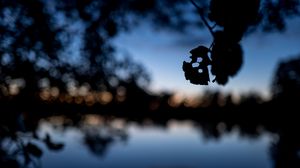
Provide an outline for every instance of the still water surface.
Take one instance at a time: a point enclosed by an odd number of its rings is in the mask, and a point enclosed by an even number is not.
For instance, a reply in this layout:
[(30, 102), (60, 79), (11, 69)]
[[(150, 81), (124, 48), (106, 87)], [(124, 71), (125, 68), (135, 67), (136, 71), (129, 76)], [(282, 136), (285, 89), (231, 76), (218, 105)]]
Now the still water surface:
[[(109, 120), (104, 119), (98, 116), (87, 116), (84, 121), (75, 126), (74, 125), (66, 126), (64, 119), (58, 117), (40, 121), (38, 129), (39, 136), (51, 135), (52, 139), (57, 142), (61, 142), (65, 144), (63, 149), (59, 151), (49, 151), (45, 145), (40, 144), (44, 153), (41, 159), (41, 164), (43, 168), (63, 168), (67, 167), (78, 168), (84, 167), (95, 168), (121, 168), (125, 167), (132, 168), (216, 168), (220, 167), (225, 168), (269, 168), (273, 167), (270, 155), (270, 145), (274, 139), (274, 135), (263, 131), (256, 137), (242, 136), (237, 128), (233, 128), (231, 131), (222, 133), (218, 138), (208, 136), (204, 129), (200, 126), (191, 121), (182, 121), (170, 120), (164, 126), (156, 124), (146, 120), (143, 124), (116, 118)], [(221, 131), (227, 126), (222, 122), (218, 129)]]

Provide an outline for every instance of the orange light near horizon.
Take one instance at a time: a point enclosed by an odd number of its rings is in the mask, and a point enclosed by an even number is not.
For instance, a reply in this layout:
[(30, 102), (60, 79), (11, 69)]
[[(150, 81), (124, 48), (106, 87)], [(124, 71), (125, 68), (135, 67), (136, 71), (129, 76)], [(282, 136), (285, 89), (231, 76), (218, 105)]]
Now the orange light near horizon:
[(84, 100), (83, 97), (79, 96), (75, 97), (75, 103), (78, 104), (82, 104)]
[(49, 100), (51, 95), (50, 94), (49, 90), (47, 89), (42, 90), (39, 94), (40, 98), (45, 101)]
[(3, 96), (8, 96), (9, 93), (7, 87), (3, 85), (0, 85), (0, 89), (2, 89), (0, 91), (2, 92)]
[(20, 90), (18, 85), (13, 83), (14, 84), (10, 84), (9, 87), (9, 94), (13, 96), (18, 95)]
[(56, 87), (52, 87), (50, 90), (50, 95), (55, 98), (57, 98), (59, 96), (60, 92), (58, 88)]
[(121, 102), (125, 101), (126, 97), (126, 88), (121, 86), (117, 88), (116, 97), (116, 101)]
[(116, 101), (120, 102), (124, 102), (126, 100), (126, 96), (121, 96), (117, 95), (116, 97)]
[(65, 101), (68, 103), (72, 103), (73, 101), (73, 97), (69, 95), (66, 95), (65, 97)]
[(106, 91), (104, 91), (99, 93), (98, 94), (97, 98), (99, 102), (100, 103), (102, 104), (105, 105), (111, 102), (113, 98), (113, 96), (110, 92)]
[(89, 84), (86, 83), (84, 84), (78, 88), (77, 87), (77, 92), (79, 96), (86, 96), (89, 92), (90, 88)]
[(66, 101), (65, 95), (59, 95), (59, 98), (58, 98), (61, 103), (62, 103)]
[(200, 104), (200, 103), (199, 99), (195, 98), (186, 98), (184, 101), (184, 106), (186, 107), (197, 108)]
[(84, 98), (86, 105), (91, 106), (95, 104), (95, 98), (93, 94), (92, 93), (88, 93)]
[(183, 97), (181, 95), (177, 94), (173, 95), (168, 99), (168, 105), (174, 108), (180, 107), (179, 106), (182, 102), (183, 101)]

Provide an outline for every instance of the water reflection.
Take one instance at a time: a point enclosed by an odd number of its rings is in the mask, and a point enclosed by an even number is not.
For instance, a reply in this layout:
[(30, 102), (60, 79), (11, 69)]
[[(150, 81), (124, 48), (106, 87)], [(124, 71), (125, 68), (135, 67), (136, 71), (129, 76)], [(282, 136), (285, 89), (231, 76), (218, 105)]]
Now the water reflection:
[[(148, 119), (140, 121), (129, 121), (125, 119), (113, 118), (107, 118), (95, 115), (86, 115), (78, 125), (73, 125), (66, 129), (61, 129), (57, 132), (58, 125), (57, 120), (54, 127), (51, 118), (44, 120), (40, 123), (39, 132), (51, 131), (54, 136), (62, 137), (69, 145), (62, 154), (58, 154), (68, 160), (73, 160), (72, 163), (64, 163), (63, 166), (58, 164), (54, 157), (52, 162), (46, 155), (43, 161), (45, 167), (85, 167), (86, 163), (90, 167), (122, 167), (125, 165), (131, 167), (157, 168), (162, 167), (245, 167), (271, 167), (268, 154), (268, 145), (271, 141), (271, 135), (266, 133), (260, 135), (255, 139), (241, 138), (239, 130), (235, 129), (229, 132), (220, 133), (219, 138), (215, 138), (212, 133), (204, 132), (205, 127), (193, 121), (187, 121), (170, 120), (165, 122), (157, 123)], [(220, 131), (224, 129), (221, 124), (216, 127)], [(62, 122), (61, 126), (67, 125)]]
[(41, 167), (45, 168), (58, 167), (102, 167), (115, 168), (119, 167), (146, 168), (161, 168), (226, 167), (234, 168), (247, 167), (266, 168), (295, 167), (299, 167), (299, 150), (300, 146), (299, 142), (300, 138), (295, 134), (298, 130), (295, 125), (292, 126), (286, 125), (277, 129), (273, 125), (270, 130), (266, 125), (258, 124), (248, 125), (247, 123), (243, 124), (237, 124), (224, 121), (207, 122), (191, 120), (181, 120), (171, 119), (165, 120), (137, 119), (133, 120), (129, 119), (90, 114), (71, 118), (64, 116), (57, 116), (47, 117), (35, 121), (31, 121), (31, 125), (36, 125), (25, 133), (18, 130), (12, 131), (7, 127), (2, 126), (0, 134), (1, 156), (1, 167)]
[[(48, 151), (54, 151), (54, 152), (62, 150), (65, 144), (53, 141), (49, 134), (42, 136), (37, 135), (36, 132), (12, 132), (8, 127), (2, 126), (0, 132), (0, 144), (1, 146), (0, 151), (1, 167), (8, 167), (12, 168), (23, 167), (41, 167), (41, 162), (40, 160), (43, 154), (45, 149)], [(42, 146), (46, 147), (43, 151)]]

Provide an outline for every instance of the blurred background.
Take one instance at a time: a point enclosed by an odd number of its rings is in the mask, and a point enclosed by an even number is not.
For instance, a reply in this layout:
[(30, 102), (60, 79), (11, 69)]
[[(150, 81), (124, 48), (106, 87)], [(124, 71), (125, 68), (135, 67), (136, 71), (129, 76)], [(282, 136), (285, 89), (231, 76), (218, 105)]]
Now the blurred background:
[(300, 93), (300, 0), (193, 0), (143, 0), (5, 0), (0, 0), (0, 167), (6, 168), (23, 167), (41, 167), (45, 168), (60, 167), (97, 167), (118, 168), (122, 167), (143, 168), (199, 168), (228, 167), (287, 168), (300, 166), (300, 128), (298, 116)]

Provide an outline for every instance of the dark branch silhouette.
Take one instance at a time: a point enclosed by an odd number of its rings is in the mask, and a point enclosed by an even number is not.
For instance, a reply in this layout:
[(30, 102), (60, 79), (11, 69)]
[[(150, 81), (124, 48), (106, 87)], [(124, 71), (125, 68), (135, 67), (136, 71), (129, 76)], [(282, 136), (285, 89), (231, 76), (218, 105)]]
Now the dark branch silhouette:
[[(270, 147), (270, 155), (274, 162), (274, 167), (299, 166), (299, 129), (297, 113), (300, 92), (299, 87), (299, 58), (281, 62), (274, 76), (272, 87), (273, 98), (266, 102), (257, 92), (240, 96), (240, 101), (235, 102), (232, 94), (208, 91), (194, 101), (187, 99), (179, 102), (174, 93), (151, 94), (146, 90), (152, 78), (143, 66), (128, 57), (120, 59), (116, 57), (117, 49), (111, 41), (121, 33), (133, 30), (140, 21), (150, 22), (153, 27), (169, 29), (183, 33), (192, 25), (201, 28), (208, 28), (213, 38), (210, 46), (200, 45), (190, 51), (191, 62), (183, 62), (183, 68), (186, 79), (195, 84), (208, 85), (210, 81), (225, 85), (231, 77), (237, 74), (243, 64), (243, 51), (240, 41), (248, 34), (259, 29), (269, 32), (284, 30), (287, 17), (299, 16), (299, 1), (295, 0), (218, 0), (204, 1), (170, 0), (151, 0), (147, 1), (133, 0), (82, 0), (66, 1), (56, 0), (51, 1), (41, 0), (0, 0), (0, 127), (0, 167), (36, 167), (41, 157), (45, 155), (44, 149), (56, 152), (64, 149), (64, 143), (57, 143), (50, 133), (39, 137), (36, 133), (40, 122), (54, 115), (61, 115), (65, 117), (59, 129), (66, 130), (71, 127), (82, 131), (82, 143), (93, 155), (104, 157), (116, 142), (127, 142), (128, 136), (126, 130), (113, 128), (108, 120), (105, 124), (86, 129), (83, 120), (85, 115), (90, 113), (124, 118), (125, 126), (131, 121), (145, 127), (149, 121), (165, 130), (170, 120), (192, 120), (196, 129), (200, 131), (206, 139), (219, 139), (238, 127), (238, 135), (255, 138), (262, 134), (262, 129), (279, 137)], [(201, 18), (193, 22), (184, 16), (186, 12), (197, 12)], [(197, 10), (191, 11), (183, 5), (194, 5)], [(199, 22), (204, 22), (201, 27)]]
[[(186, 62), (183, 63), (183, 70), (185, 73), (185, 78), (194, 84), (207, 85), (209, 81), (216, 82), (219, 84), (224, 85), (228, 82), (229, 78), (235, 76), (241, 68), (243, 61), (243, 51), (240, 42), (243, 36), (245, 36), (250, 28), (254, 26), (258, 27), (258, 23), (262, 23), (264, 30), (275, 30), (273, 29), (283, 30), (285, 25), (284, 20), (285, 17), (299, 15), (299, 2), (294, 0), (282, 1), (245, 0), (247, 1), (231, 0), (226, 1), (218, 0), (211, 0), (210, 3), (208, 14), (206, 15), (203, 8), (198, 6), (193, 0), (190, 1), (196, 7), (201, 19), (210, 32), (213, 38), (213, 42), (209, 48), (208, 53), (210, 53), (210, 64), (204, 63), (207, 66), (211, 65), (211, 74), (215, 76), (215, 78), (211, 80), (206, 71), (197, 71), (200, 68), (191, 66), (196, 61)], [(212, 28), (207, 21), (206, 17), (219, 27), (216, 29)], [(194, 52), (193, 57), (203, 58), (203, 54)], [(194, 82), (196, 81), (203, 81), (201, 82)], [(193, 74), (192, 76), (188, 74)]]

